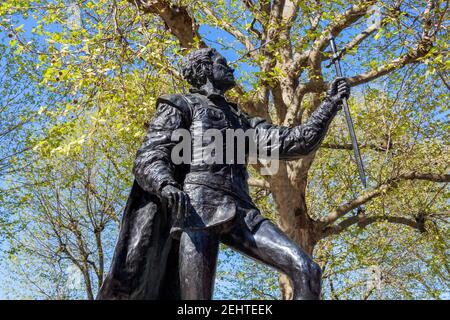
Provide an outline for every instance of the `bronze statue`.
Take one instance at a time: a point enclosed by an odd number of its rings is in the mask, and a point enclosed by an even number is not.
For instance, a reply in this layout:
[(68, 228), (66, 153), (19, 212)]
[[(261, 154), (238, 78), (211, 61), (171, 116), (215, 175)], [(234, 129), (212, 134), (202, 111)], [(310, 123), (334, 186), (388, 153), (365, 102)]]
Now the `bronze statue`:
[[(216, 162), (206, 161), (175, 164), (172, 160), (172, 152), (177, 143), (171, 135), (177, 130), (183, 129), (193, 133), (199, 128), (203, 130), (214, 129), (221, 131), (232, 129), (253, 130), (259, 143), (273, 133), (277, 133), (278, 140), (270, 145), (271, 149), (277, 151), (280, 160), (290, 160), (299, 158), (315, 150), (323, 139), (330, 123), (341, 107), (342, 99), (349, 96), (349, 86), (344, 78), (337, 78), (331, 84), (325, 100), (312, 114), (306, 123), (292, 128), (274, 125), (259, 117), (252, 117), (241, 111), (239, 107), (224, 98), (224, 93), (235, 86), (233, 70), (215, 49), (205, 48), (189, 53), (182, 62), (182, 75), (193, 86), (189, 94), (164, 95), (158, 99), (156, 111), (143, 144), (137, 153), (134, 168), (135, 181), (125, 209), (118, 241), (110, 270), (98, 295), (97, 299), (212, 299), (217, 258), (220, 241), (250, 257), (268, 265), (286, 274), (292, 281), (294, 299), (319, 299), (321, 287), (321, 269), (297, 244), (292, 241), (272, 222), (262, 216), (249, 195), (246, 165), (233, 160)], [(193, 152), (202, 152), (206, 145), (200, 144), (200, 149)]]

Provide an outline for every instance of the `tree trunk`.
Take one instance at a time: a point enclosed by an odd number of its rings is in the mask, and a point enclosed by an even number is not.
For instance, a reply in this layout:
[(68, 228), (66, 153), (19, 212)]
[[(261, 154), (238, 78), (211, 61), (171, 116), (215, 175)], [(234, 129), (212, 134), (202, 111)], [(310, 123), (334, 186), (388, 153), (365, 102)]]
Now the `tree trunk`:
[(94, 300), (94, 295), (93, 293), (91, 281), (89, 273), (89, 268), (88, 270), (86, 263), (85, 266), (84, 270), (82, 270), (83, 277), (85, 285), (85, 288), (88, 300)]

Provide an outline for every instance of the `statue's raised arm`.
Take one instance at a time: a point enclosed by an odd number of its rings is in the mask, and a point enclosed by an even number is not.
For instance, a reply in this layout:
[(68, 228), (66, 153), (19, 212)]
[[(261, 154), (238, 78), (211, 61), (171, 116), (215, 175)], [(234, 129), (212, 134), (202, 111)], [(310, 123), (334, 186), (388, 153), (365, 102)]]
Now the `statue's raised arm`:
[(314, 112), (310, 116), (306, 122), (297, 126), (292, 128), (284, 126), (270, 124), (265, 119), (258, 117), (249, 117), (247, 114), (247, 119), (249, 126), (257, 131), (258, 144), (263, 145), (270, 145), (266, 142), (271, 139), (275, 130), (277, 135), (278, 144), (271, 145), (272, 150), (276, 148), (280, 160), (292, 160), (308, 154), (316, 150), (326, 135), (329, 126), (336, 114), (342, 107), (342, 101), (344, 97), (348, 99), (350, 92), (350, 88), (345, 78), (336, 78), (331, 82), (330, 87), (324, 100)]

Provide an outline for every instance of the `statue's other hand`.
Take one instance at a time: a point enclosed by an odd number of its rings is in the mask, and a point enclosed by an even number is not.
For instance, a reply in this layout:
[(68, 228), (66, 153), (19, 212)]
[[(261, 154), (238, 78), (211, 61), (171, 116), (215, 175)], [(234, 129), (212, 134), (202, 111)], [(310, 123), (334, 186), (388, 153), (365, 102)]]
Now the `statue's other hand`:
[(331, 82), (330, 87), (327, 93), (328, 97), (334, 102), (340, 104), (344, 98), (349, 98), (350, 94), (350, 87), (346, 78), (340, 77), (335, 79)]
[(167, 200), (169, 208), (173, 208), (176, 212), (178, 220), (186, 216), (188, 212), (190, 206), (190, 202), (189, 197), (185, 192), (172, 185), (167, 185), (162, 189), (161, 194), (162, 197)]

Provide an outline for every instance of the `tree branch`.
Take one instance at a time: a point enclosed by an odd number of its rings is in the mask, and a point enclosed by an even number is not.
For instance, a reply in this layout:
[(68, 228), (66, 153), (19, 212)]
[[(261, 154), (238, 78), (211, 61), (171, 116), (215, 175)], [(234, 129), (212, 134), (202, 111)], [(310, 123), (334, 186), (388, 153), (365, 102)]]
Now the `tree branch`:
[(249, 177), (248, 182), (249, 186), (261, 188), (266, 189), (270, 189), (270, 185), (268, 181), (262, 179), (250, 178)]
[[(432, 42), (427, 39), (423, 39), (417, 44), (416, 48), (405, 54), (374, 70), (369, 71), (358, 75), (346, 78), (351, 86), (355, 86), (366, 83), (372, 81), (389, 73), (396, 70), (401, 68), (409, 64), (418, 63), (422, 57), (429, 53), (433, 45)], [(304, 87), (307, 88), (306, 92), (322, 92), (326, 90), (328, 85), (327, 83), (312, 80), (308, 83), (304, 84)]]
[[(380, 144), (370, 143), (368, 144), (362, 144), (358, 146), (362, 149), (367, 148), (373, 150), (382, 152), (386, 152), (388, 149), (392, 149), (392, 143), (388, 146)], [(341, 150), (353, 150), (352, 144), (346, 144), (326, 143), (322, 143), (320, 147), (323, 148)]]
[[(369, 7), (373, 5), (377, 1), (372, 0), (368, 1), (365, 1), (354, 5), (349, 9), (342, 14), (336, 17), (336, 19), (326, 27), (319, 37), (315, 40), (309, 53), (308, 58), (313, 69), (319, 69), (322, 59), (322, 53), (328, 44), (328, 40), (330, 35), (334, 37), (338, 36), (342, 31), (357, 21), (366, 14)], [(294, 65), (297, 67), (301, 66), (304, 56), (300, 55), (296, 58), (301, 60), (297, 61), (294, 61)], [(299, 70), (295, 70), (296, 73)]]
[[(388, 19), (383, 19), (380, 24), (374, 23), (369, 26), (363, 31), (354, 37), (351, 41), (347, 43), (341, 51), (343, 55), (344, 54), (350, 51), (355, 48), (376, 31), (384, 27), (387, 23)], [(394, 17), (398, 19), (400, 11), (400, 7), (404, 0), (399, 0), (394, 4), (392, 8), (387, 8), (388, 12), (387, 14)], [(328, 52), (322, 56), (322, 60), (327, 60), (331, 58), (332, 52)]]
[[(343, 54), (350, 51), (356, 47), (364, 40), (374, 33), (374, 32), (378, 30), (380, 28), (375, 24), (373, 24), (362, 32), (356, 36), (348, 43), (345, 46), (341, 51), (340, 57), (341, 55), (341, 58)], [(332, 54), (331, 52), (327, 52), (322, 54), (322, 56), (321, 60), (324, 61), (328, 60), (331, 58)]]
[(264, 4), (260, 3), (260, 9), (258, 9), (252, 0), (243, 0), (243, 2), (247, 8), (252, 14), (255, 20), (259, 21), (261, 23), (264, 27), (266, 19), (264, 17), (264, 12), (262, 11)]
[(186, 7), (172, 4), (168, 1), (148, 0), (127, 0), (136, 6), (145, 13), (150, 13), (157, 14), (164, 22), (170, 31), (179, 41), (182, 47), (188, 49), (193, 47), (198, 42), (200, 47), (205, 47), (206, 45), (202, 40), (198, 30), (198, 26), (193, 17), (191, 17)]
[(283, 4), (281, 20), (280, 31), (280, 39), (283, 44), (280, 49), (282, 54), (283, 60), (285, 64), (292, 62), (292, 56), (293, 52), (292, 51), (291, 30), (293, 22), (296, 20), (298, 12), (298, 1), (285, 0)]
[(430, 42), (422, 41), (418, 44), (417, 48), (400, 57), (399, 57), (384, 65), (376, 69), (348, 78), (348, 81), (351, 86), (354, 86), (369, 82), (387, 74), (395, 70), (403, 67), (408, 64), (416, 63), (429, 52), (432, 47), (432, 43)]
[(327, 226), (323, 232), (323, 237), (326, 237), (330, 235), (334, 235), (338, 234), (342, 232), (348, 228), (356, 224), (361, 228), (364, 228), (373, 223), (383, 221), (390, 223), (404, 225), (418, 230), (422, 232), (424, 231), (424, 225), (423, 221), (419, 221), (411, 219), (405, 217), (395, 216), (376, 216), (368, 217), (362, 216), (356, 215), (358, 216), (353, 216), (346, 219), (340, 223), (336, 225)]
[(234, 37), (240, 42), (244, 45), (249, 55), (253, 56), (256, 54), (254, 45), (252, 43), (239, 29), (227, 22), (216, 14), (213, 9), (212, 9), (206, 5), (201, 5), (201, 9), (212, 19), (226, 31)]
[(433, 16), (431, 13), (435, 7), (435, 0), (428, 0), (423, 13), (422, 34), (420, 39), (415, 48), (407, 53), (376, 69), (359, 75), (348, 78), (350, 85), (357, 85), (369, 82), (399, 68), (411, 63), (416, 63), (423, 57), (430, 52), (433, 46), (433, 38), (431, 35), (432, 20)]
[(367, 192), (353, 200), (339, 206), (327, 216), (320, 219), (320, 223), (324, 226), (330, 225), (345, 215), (352, 210), (356, 208), (374, 198), (379, 196), (383, 193), (390, 189), (397, 187), (399, 182), (403, 180), (421, 180), (446, 183), (450, 182), (450, 174), (443, 174), (421, 173), (412, 171), (407, 173), (403, 174), (389, 180), (383, 184), (372, 190)]

